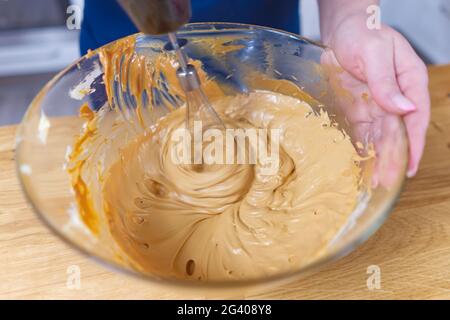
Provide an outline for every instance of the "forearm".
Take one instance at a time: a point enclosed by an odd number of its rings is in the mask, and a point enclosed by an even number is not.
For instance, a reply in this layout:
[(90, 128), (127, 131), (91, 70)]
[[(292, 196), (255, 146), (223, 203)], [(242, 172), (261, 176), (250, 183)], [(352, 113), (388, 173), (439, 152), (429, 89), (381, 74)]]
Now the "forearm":
[(380, 0), (318, 0), (319, 7), (320, 13), (320, 25), (322, 40), (327, 44), (328, 39), (332, 33), (335, 28), (345, 19), (351, 16), (356, 15), (367, 15), (367, 8), (371, 5), (378, 5)]

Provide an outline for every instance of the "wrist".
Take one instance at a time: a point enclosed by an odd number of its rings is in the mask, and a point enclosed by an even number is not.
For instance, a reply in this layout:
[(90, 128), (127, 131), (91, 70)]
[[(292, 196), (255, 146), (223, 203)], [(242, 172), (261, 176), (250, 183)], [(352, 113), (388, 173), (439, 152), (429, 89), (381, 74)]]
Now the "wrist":
[(372, 5), (379, 5), (379, 0), (360, 0), (356, 1), (352, 0), (318, 0), (320, 15), (320, 26), (322, 42), (327, 45), (329, 45), (333, 37), (334, 31), (344, 22), (349, 19), (353, 19), (360, 22), (363, 29), (366, 25), (366, 21), (368, 17), (367, 8)]

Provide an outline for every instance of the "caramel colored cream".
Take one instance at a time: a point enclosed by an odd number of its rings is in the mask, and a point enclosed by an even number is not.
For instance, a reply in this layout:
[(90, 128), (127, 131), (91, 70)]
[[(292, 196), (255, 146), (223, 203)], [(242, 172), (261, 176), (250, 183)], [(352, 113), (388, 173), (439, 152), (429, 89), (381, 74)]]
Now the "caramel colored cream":
[[(229, 128), (279, 129), (281, 133), (279, 152), (279, 168), (276, 174), (263, 175), (263, 164), (214, 164), (198, 167), (175, 164), (169, 154), (174, 142), (170, 138), (174, 131), (185, 126), (185, 107), (174, 108), (142, 130), (131, 130), (119, 112), (115, 112), (110, 83), (114, 76), (118, 52), (129, 54), (139, 65), (128, 72), (146, 71), (163, 66), (169, 75), (173, 74), (173, 64), (150, 65), (131, 55), (129, 40), (99, 53), (105, 70), (105, 84), (112, 110), (108, 106), (93, 115), (83, 106), (81, 113), (88, 121), (69, 159), (69, 169), (83, 220), (100, 239), (111, 242), (120, 260), (143, 272), (165, 277), (206, 281), (252, 279), (296, 270), (323, 255), (333, 239), (345, 224), (355, 207), (360, 193), (359, 182), (361, 178), (360, 159), (348, 136), (333, 123), (324, 111), (314, 111), (308, 102), (307, 95), (291, 83), (260, 78), (265, 87), (246, 94), (225, 95), (220, 93), (219, 87), (202, 72), (205, 89), (214, 108)], [(129, 85), (136, 95), (153, 85), (150, 79)], [(182, 97), (175, 81), (172, 90)], [(138, 110), (135, 117), (142, 118), (143, 110)], [(176, 79), (168, 77), (170, 86)]]

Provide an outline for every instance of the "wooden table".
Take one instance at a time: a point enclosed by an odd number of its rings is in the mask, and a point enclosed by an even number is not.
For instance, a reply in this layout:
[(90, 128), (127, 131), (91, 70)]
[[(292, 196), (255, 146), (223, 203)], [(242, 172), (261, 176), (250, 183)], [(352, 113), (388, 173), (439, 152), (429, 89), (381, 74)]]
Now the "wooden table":
[[(408, 181), (400, 201), (390, 217), (377, 233), (353, 253), (303, 280), (264, 292), (247, 296), (251, 298), (293, 299), (380, 299), (437, 298), (450, 299), (450, 66), (430, 67), (430, 82), (432, 97), (432, 117), (425, 154), (420, 171), (417, 177)], [(97, 298), (108, 299), (203, 298), (200, 293), (182, 292), (174, 288), (165, 288), (108, 270), (70, 248), (50, 232), (37, 218), (25, 200), (16, 177), (14, 159), (14, 141), (15, 127), (2, 127), (0, 131), (0, 298), (75, 298), (90, 299)], [(379, 266), (381, 274), (381, 289), (369, 290), (367, 284), (367, 268), (372, 265)], [(79, 266), (81, 273), (81, 289), (69, 289), (67, 285), (68, 267)]]

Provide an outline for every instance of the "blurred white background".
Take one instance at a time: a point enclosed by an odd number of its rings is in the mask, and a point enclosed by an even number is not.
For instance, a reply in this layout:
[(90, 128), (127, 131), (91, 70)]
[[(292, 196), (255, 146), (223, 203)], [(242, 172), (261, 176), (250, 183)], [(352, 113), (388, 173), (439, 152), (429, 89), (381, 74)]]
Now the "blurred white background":
[[(53, 75), (79, 57), (78, 44), (79, 30), (69, 30), (66, 25), (67, 20), (71, 13), (66, 11), (70, 5), (77, 5), (82, 8), (84, 0), (0, 0), (0, 125), (18, 123), (22, 117), (28, 105), (39, 90)], [(450, 0), (382, 0), (382, 20), (396, 28), (409, 39), (417, 51), (428, 64), (439, 64), (450, 63)], [(301, 29), (304, 36), (315, 39), (319, 39), (318, 17), (316, 0), (301, 0)]]

